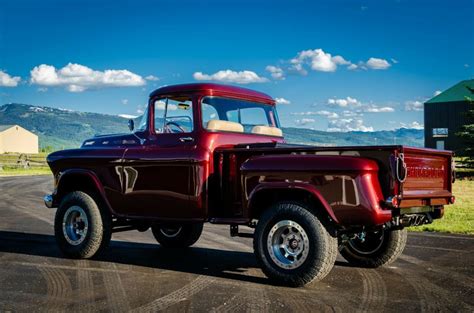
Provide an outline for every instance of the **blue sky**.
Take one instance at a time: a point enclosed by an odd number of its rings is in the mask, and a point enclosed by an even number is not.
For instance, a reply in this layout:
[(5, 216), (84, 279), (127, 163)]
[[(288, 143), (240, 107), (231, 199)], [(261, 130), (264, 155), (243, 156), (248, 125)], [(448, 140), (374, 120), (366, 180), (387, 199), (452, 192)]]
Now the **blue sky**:
[(402, 127), (420, 127), (423, 123), (422, 102), (459, 81), (474, 78), (474, 1), (187, 1), (39, 1), (1, 0), (0, 5), (0, 104), (14, 102), (104, 113), (137, 115), (145, 104), (149, 93), (161, 85), (211, 80), (239, 85), (265, 92), (280, 100), (280, 118), (283, 125), (336, 131), (392, 129)]

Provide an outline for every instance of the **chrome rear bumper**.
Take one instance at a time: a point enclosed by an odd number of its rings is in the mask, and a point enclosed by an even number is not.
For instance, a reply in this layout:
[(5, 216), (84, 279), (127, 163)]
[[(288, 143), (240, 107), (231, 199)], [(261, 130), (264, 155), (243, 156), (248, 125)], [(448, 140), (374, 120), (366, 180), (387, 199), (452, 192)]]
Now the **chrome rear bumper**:
[(52, 195), (45, 195), (43, 198), (44, 202), (46, 207), (51, 208), (52, 208), (53, 204), (53, 199)]

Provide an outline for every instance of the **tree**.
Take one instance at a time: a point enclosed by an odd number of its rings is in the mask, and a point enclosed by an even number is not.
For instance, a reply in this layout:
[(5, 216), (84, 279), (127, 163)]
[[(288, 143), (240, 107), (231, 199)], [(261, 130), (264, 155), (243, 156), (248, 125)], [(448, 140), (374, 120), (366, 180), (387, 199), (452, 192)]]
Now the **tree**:
[(469, 168), (474, 168), (474, 99), (470, 98), (471, 97), (466, 97), (466, 99), (470, 105), (470, 109), (465, 113), (466, 120), (466, 124), (462, 126), (460, 131), (456, 135), (461, 138), (464, 144), (464, 148), (461, 152), (461, 155), (466, 157), (465, 163)]

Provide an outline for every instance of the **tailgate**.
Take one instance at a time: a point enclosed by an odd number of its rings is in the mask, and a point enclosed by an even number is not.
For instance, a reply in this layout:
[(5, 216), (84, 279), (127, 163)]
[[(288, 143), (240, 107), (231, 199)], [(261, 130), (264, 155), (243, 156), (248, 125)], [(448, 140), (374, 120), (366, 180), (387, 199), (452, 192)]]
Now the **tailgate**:
[(406, 165), (406, 178), (404, 182), (400, 184), (401, 200), (400, 207), (443, 205), (451, 203), (453, 174), (452, 163), (453, 156), (452, 152), (429, 149), (407, 147), (403, 147), (402, 150), (404, 161)]

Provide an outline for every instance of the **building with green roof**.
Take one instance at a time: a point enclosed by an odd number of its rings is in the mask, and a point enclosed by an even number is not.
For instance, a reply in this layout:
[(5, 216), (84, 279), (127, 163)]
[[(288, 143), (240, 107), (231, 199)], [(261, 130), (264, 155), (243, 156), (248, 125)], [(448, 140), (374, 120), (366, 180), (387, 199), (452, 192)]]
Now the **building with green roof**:
[(463, 143), (456, 135), (460, 128), (467, 123), (465, 113), (472, 107), (474, 99), (474, 79), (462, 81), (436, 96), (424, 103), (424, 118), (425, 140), (425, 147), (446, 150), (461, 151)]

